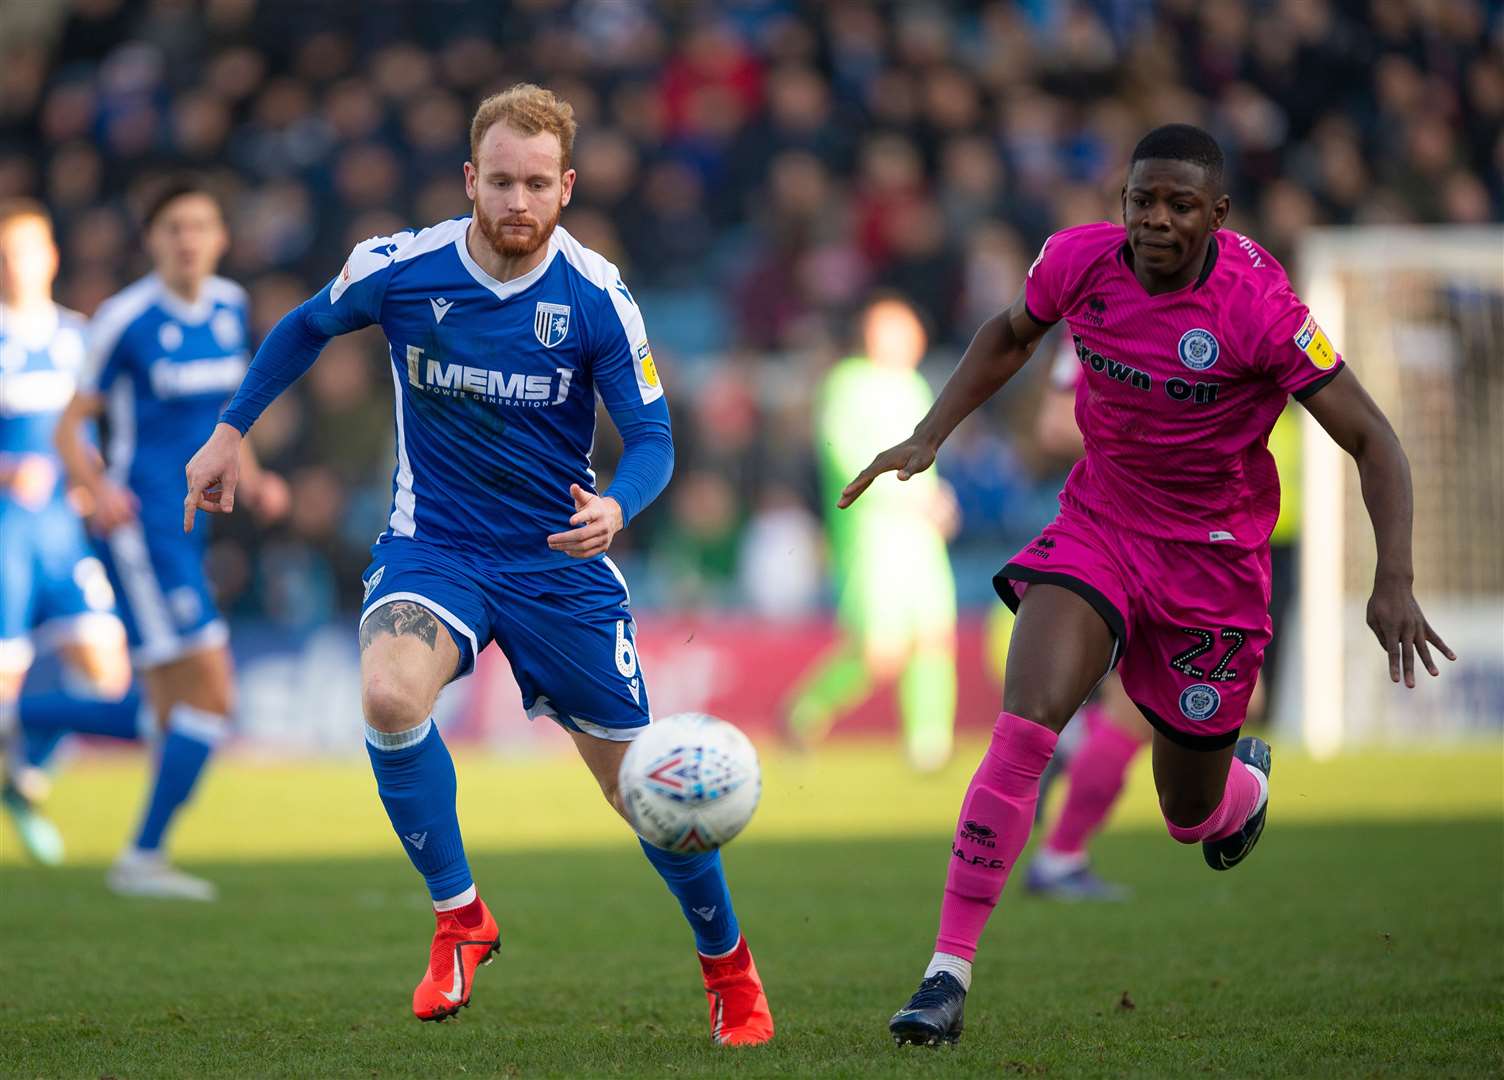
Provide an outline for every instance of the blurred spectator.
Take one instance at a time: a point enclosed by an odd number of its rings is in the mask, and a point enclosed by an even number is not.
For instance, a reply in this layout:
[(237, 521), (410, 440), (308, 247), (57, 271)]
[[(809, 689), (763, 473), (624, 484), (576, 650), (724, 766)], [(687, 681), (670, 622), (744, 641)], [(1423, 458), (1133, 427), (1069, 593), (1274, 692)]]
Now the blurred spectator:
[[(1327, 223), (1499, 221), (1504, 203), (1504, 16), (1484, 0), (1089, 0), (868, 4), (845, 0), (671, 6), (640, 0), (445, 0), (441, 19), (408, 4), (332, 8), (277, 0), (58, 0), (0, 6), (0, 194), (42, 197), (56, 214), (65, 255), (58, 295), (86, 312), (140, 271), (130, 196), (149, 175), (180, 163), (213, 171), (229, 193), (236, 238), (227, 268), (253, 290), (257, 334), (334, 275), (356, 241), (468, 212), (460, 179), (471, 109), (480, 96), (523, 77), (551, 84), (573, 102), (580, 120), (575, 197), (563, 224), (618, 264), (643, 303), (679, 421), (679, 480), (627, 540), (689, 573), (696, 601), (750, 599), (768, 611), (798, 610), (808, 599), (793, 576), (774, 595), (752, 565), (780, 541), (800, 549), (798, 502), (813, 510), (808, 418), (814, 373), (829, 361), (831, 330), (873, 286), (905, 293), (932, 328), (939, 375), (982, 321), (1010, 301), (1043, 237), (1066, 224), (1115, 215), (1124, 157), (1144, 128), (1174, 119), (1208, 125), (1225, 145), (1236, 221), (1289, 263), (1302, 232)], [(356, 601), (348, 575), (390, 495), (390, 404), (384, 343), (366, 335), (334, 345), (282, 410), (274, 457), (323, 499), (324, 514), (293, 522), (276, 541), (288, 574), (273, 576), (232, 528), (220, 545), (242, 609), (293, 618)], [(1005, 403), (961, 432), (949, 468), (969, 477), (963, 545), (996, 546), (1010, 506), (1032, 506), (1052, 488), (1047, 466), (1008, 440)]]

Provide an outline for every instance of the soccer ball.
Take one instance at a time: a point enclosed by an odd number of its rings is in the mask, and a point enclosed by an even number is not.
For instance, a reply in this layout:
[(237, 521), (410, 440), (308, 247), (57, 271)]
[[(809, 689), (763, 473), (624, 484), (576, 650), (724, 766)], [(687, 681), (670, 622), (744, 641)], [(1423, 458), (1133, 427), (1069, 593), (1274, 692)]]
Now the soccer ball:
[(639, 835), (651, 845), (676, 853), (696, 853), (714, 850), (733, 839), (748, 823), (760, 799), (761, 777), (756, 751), (745, 735), (732, 724), (706, 714), (682, 713), (655, 721), (635, 740), (624, 757), (619, 774), (619, 787), (629, 820)]

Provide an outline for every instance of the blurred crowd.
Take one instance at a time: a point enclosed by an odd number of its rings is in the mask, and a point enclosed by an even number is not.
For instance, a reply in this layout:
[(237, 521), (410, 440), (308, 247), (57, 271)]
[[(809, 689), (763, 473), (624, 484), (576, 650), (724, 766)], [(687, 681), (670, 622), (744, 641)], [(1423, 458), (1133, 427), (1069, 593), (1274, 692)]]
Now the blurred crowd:
[[(809, 397), (821, 371), (850, 347), (847, 317), (874, 288), (908, 296), (931, 331), (931, 372), (941, 378), (978, 324), (1012, 299), (1042, 238), (1061, 226), (1115, 216), (1124, 161), (1144, 129), (1174, 119), (1208, 126), (1227, 150), (1234, 221), (1288, 262), (1303, 231), (1319, 224), (1498, 221), (1504, 204), (1504, 18), (1495, 0), (1010, 0), (988, 3), (560, 0), (29, 0), (0, 6), (0, 195), (38, 195), (54, 210), (64, 254), (59, 299), (85, 313), (144, 269), (132, 217), (142, 185), (167, 168), (190, 166), (212, 175), (226, 193), (235, 243), (223, 271), (251, 288), (258, 334), (335, 273), (356, 241), (467, 212), (460, 175), (473, 105), (486, 93), (524, 79), (549, 85), (573, 104), (581, 126), (574, 162), (580, 175), (564, 226), (617, 263), (643, 307), (676, 418), (678, 470), (671, 490), (621, 540), (648, 600), (797, 612), (822, 601)], [(380, 337), (370, 331), (334, 342), (308, 378), (256, 428), (261, 452), (294, 486), (292, 519), (263, 533), (237, 521), (222, 530), (213, 555), (230, 610), (305, 625), (357, 604), (367, 546), (383, 524), (390, 490), (391, 400)], [(1047, 515), (1063, 463), (1042, 458), (1031, 439), (1036, 376), (968, 423), (940, 460), (965, 512), (956, 550), (991, 564)]]

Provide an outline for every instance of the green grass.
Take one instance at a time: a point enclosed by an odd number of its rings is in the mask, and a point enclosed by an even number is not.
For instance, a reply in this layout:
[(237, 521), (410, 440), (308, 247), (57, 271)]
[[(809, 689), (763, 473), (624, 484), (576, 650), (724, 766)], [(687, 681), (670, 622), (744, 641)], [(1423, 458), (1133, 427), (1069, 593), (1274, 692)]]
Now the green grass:
[(293, 766), (228, 765), (214, 775), (178, 838), (182, 860), (223, 887), (215, 906), (120, 901), (103, 891), (101, 865), (129, 829), (142, 776), (137, 762), (85, 762), (66, 773), (52, 805), (80, 864), (49, 873), (18, 865), (8, 833), (0, 842), (0, 1073), (9, 1076), (880, 1076), (1472, 1076), (1504, 1072), (1504, 836), (1498, 749), (1446, 755), (1371, 755), (1319, 766), (1286, 752), (1277, 763), (1271, 823), (1257, 855), (1235, 873), (1215, 874), (1161, 833), (1144, 769), (1136, 770), (1117, 824), (1096, 846), (1100, 870), (1137, 888), (1136, 901), (1119, 907), (1051, 906), (1008, 891), (983, 943), (963, 1042), (940, 1052), (891, 1046), (884, 1022), (912, 990), (931, 946), (949, 831), (968, 765), (916, 779), (874, 747), (801, 760), (769, 759), (764, 808), (726, 857), (739, 908), (780, 1026), (772, 1046), (739, 1053), (711, 1046), (689, 936), (667, 894), (573, 762), (461, 762), (462, 805), (476, 873), (503, 927), (503, 956), (479, 974), (473, 1007), (458, 1022), (421, 1026), (406, 1013), (431, 926), (420, 887), (389, 833), (362, 762)]

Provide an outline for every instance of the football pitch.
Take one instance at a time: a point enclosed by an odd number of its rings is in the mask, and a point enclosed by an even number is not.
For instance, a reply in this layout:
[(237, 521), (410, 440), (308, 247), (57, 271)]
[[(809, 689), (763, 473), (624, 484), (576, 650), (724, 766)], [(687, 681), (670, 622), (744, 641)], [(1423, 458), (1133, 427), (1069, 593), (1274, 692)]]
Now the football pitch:
[(729, 878), (779, 1026), (772, 1045), (743, 1051), (712, 1046), (691, 941), (673, 902), (577, 763), (561, 758), (508, 764), (484, 755), (459, 759), (461, 812), (476, 878), (502, 926), (502, 956), (478, 975), (472, 1007), (445, 1025), (418, 1024), (407, 1011), (432, 927), (421, 885), (392, 838), (363, 760), (297, 765), (227, 762), (210, 776), (175, 840), (178, 860), (222, 886), (217, 905), (119, 900), (104, 891), (102, 869), (133, 823), (143, 779), (139, 757), (81, 760), (63, 774), (51, 806), (70, 843), (70, 866), (50, 872), (20, 865), (10, 832), (0, 837), (0, 1075), (25, 1077), (892, 1076), (1483, 1076), (1504, 1072), (1504, 779), (1497, 745), (1443, 754), (1364, 754), (1320, 766), (1277, 746), (1270, 823), (1259, 850), (1243, 868), (1218, 875), (1163, 834), (1143, 760), (1096, 855), (1099, 870), (1137, 890), (1130, 904), (1061, 906), (1025, 897), (1015, 876), (983, 941), (961, 1044), (937, 1050), (893, 1047), (885, 1020), (912, 992), (930, 951), (955, 810), (979, 747), (963, 746), (957, 764), (936, 777), (913, 777), (884, 746), (841, 747), (807, 758), (767, 755), (763, 804), (749, 831), (726, 850)]

